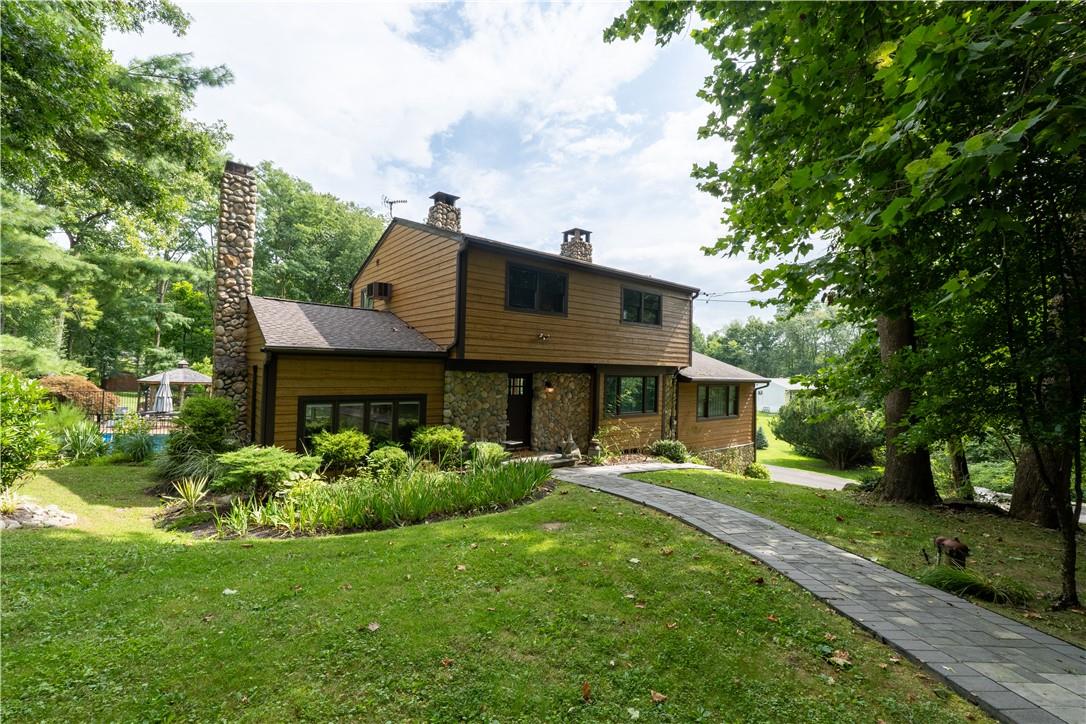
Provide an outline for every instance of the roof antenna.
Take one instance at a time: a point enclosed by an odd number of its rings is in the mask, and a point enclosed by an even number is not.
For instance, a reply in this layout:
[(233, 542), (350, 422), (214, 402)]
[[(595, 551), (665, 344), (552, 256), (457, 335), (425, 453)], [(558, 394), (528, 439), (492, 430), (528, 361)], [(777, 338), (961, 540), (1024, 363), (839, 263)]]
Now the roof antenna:
[(390, 199), (384, 195), (382, 197), (382, 203), (388, 206), (389, 210), (389, 215), (390, 219), (393, 218), (393, 211), (394, 205), (399, 204), (407, 203), (407, 199), (395, 200)]

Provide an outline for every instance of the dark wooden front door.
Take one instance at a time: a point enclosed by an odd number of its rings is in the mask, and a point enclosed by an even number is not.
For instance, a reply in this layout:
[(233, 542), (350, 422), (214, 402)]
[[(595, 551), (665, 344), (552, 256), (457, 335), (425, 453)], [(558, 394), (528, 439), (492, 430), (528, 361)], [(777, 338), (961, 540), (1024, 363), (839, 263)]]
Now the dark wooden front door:
[(508, 382), (507, 420), (508, 418), (507, 440), (520, 442), (522, 447), (530, 447), (532, 398), (532, 376), (528, 374), (509, 374)]

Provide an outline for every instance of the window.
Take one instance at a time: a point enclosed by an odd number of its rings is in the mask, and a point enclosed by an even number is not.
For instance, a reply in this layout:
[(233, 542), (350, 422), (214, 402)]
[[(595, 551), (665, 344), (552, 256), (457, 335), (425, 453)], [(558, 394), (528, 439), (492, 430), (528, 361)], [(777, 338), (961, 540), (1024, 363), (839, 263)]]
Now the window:
[(662, 300), (660, 295), (631, 289), (623, 288), (622, 293), (622, 321), (658, 325), (662, 324)]
[(302, 448), (312, 450), (312, 437), (322, 430), (336, 432), (346, 429), (358, 429), (369, 435), (375, 443), (382, 441), (409, 442), (412, 433), (421, 424), (424, 417), (425, 402), (423, 397), (398, 398), (380, 397), (361, 399), (356, 397), (315, 400), (301, 400), (299, 408), (299, 443)]
[(710, 419), (737, 416), (739, 412), (739, 385), (698, 385), (697, 414), (698, 419)]
[(567, 274), (509, 264), (507, 278), (507, 304), (510, 309), (559, 314), (566, 314)]
[(657, 411), (657, 388), (658, 378), (654, 376), (609, 376), (605, 376), (605, 399), (604, 404), (605, 414), (612, 416), (653, 413)]

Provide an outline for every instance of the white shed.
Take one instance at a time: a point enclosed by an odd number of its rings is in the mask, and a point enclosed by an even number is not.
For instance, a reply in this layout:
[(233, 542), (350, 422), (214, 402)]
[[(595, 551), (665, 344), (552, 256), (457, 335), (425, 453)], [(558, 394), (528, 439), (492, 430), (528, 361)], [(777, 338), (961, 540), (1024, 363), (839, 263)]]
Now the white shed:
[(805, 386), (797, 383), (791, 383), (788, 378), (771, 378), (767, 386), (757, 390), (757, 407), (760, 412), (776, 414), (781, 407), (789, 401), (794, 392), (805, 389)]

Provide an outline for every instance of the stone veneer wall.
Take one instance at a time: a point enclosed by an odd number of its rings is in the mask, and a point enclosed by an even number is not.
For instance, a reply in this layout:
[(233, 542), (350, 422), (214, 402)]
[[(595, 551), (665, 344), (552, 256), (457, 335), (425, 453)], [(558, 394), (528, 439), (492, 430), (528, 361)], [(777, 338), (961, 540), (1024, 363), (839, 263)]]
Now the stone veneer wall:
[(252, 283), (257, 194), (256, 179), (249, 176), (252, 167), (228, 161), (221, 181), (216, 270), (216, 295), (214, 313), (213, 392), (232, 400), (237, 407), (238, 417), (236, 428), (239, 439), (247, 442), (248, 397), (247, 334), (247, 295), (252, 294)]
[(578, 233), (567, 240), (563, 241), (560, 248), (560, 255), (582, 261), (588, 262), (592, 262), (592, 245), (582, 235)]
[(446, 371), (444, 377), (444, 398), (443, 423), (461, 428), (474, 441), (498, 442), (506, 439), (507, 421), (506, 415), (508, 388), (508, 374), (502, 373), (459, 371)]
[(427, 222), (428, 225), (433, 226), (455, 232), (461, 232), (461, 210), (451, 203), (436, 200), (428, 211)]
[[(582, 454), (587, 448), (591, 433), (590, 427), (591, 415), (591, 375), (586, 373), (537, 373), (533, 374), (532, 437), (531, 443), (534, 450), (548, 452), (557, 451), (571, 433)], [(546, 392), (544, 386), (549, 380), (554, 387), (554, 392)]]

